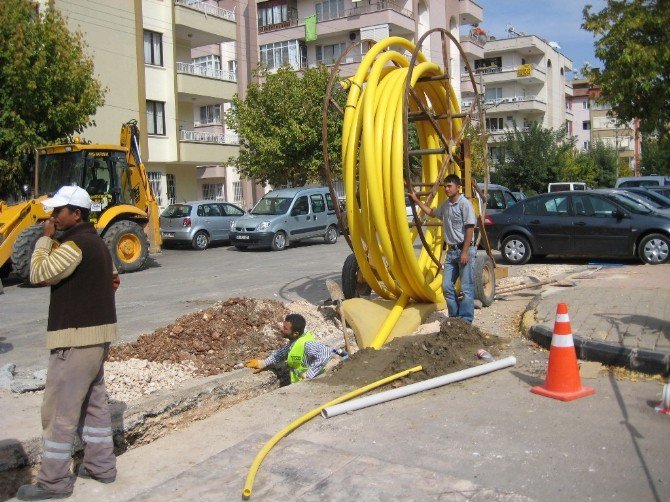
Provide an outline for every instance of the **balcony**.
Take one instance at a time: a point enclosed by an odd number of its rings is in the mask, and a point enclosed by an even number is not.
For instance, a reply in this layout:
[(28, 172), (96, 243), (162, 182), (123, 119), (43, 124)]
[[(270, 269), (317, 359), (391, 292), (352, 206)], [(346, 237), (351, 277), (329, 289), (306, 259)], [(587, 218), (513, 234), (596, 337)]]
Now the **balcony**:
[[(486, 68), (480, 68), (473, 70), (476, 75), (483, 75), (485, 83), (497, 83), (517, 81), (522, 84), (541, 84), (545, 82), (546, 78), (546, 72), (535, 65), (528, 65), (523, 65), (503, 67), (494, 66)], [(467, 73), (463, 73), (461, 77), (469, 75)]]
[(484, 107), (487, 112), (501, 113), (506, 112), (530, 112), (545, 113), (547, 105), (545, 101), (536, 95), (528, 95), (524, 96), (515, 96), (507, 98), (500, 98), (484, 101)]
[[(414, 34), (415, 29), (414, 19), (416, 15), (410, 10), (404, 8), (392, 0), (370, 0), (372, 3), (356, 2), (350, 9), (345, 9), (337, 15), (330, 16), (326, 19), (319, 19), (317, 31), (321, 34), (332, 36), (340, 33), (347, 34), (370, 26), (388, 24), (393, 34), (398, 36)], [(259, 34), (263, 37), (258, 40), (260, 45), (286, 40), (304, 40), (305, 36), (304, 21), (290, 17), (286, 22), (263, 27), (259, 27)]]
[(229, 72), (194, 64), (181, 62), (177, 62), (177, 89), (180, 97), (187, 97), (192, 99), (203, 98), (221, 100), (231, 100), (237, 91), (236, 76), (234, 72)]
[(180, 162), (198, 165), (211, 164), (209, 165), (225, 163), (228, 158), (237, 155), (239, 150), (239, 138), (237, 134), (231, 133), (217, 133), (188, 130), (180, 130), (179, 153)]
[(236, 40), (236, 20), (235, 13), (204, 1), (188, 0), (174, 0), (174, 17), (176, 38), (187, 41), (193, 47), (216, 44)]
[(484, 49), (485, 41), (479, 36), (470, 35), (466, 34), (461, 34), (459, 38), (460, 38), (460, 43), (466, 55), (474, 59), (480, 59), (484, 58)]
[(459, 4), (460, 24), (475, 24), (480, 23), (484, 20), (483, 12), (483, 8), (475, 2), (471, 0), (460, 0)]
[(487, 57), (491, 57), (498, 53), (502, 53), (517, 52), (526, 56), (537, 56), (542, 55), (553, 49), (545, 42), (533, 35), (521, 36), (501, 39), (491, 40), (488, 42), (486, 47)]

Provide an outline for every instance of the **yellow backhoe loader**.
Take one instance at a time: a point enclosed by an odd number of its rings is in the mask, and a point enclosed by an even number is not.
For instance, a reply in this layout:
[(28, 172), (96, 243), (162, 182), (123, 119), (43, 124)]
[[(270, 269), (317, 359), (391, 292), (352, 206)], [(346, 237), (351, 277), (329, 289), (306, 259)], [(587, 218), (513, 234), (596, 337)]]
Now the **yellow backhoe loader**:
[(0, 201), (0, 277), (5, 278), (12, 270), (25, 281), (29, 276), (30, 258), (36, 241), (43, 234), (39, 223), (50, 217), (50, 212), (46, 212), (40, 202), (64, 185), (77, 185), (87, 190), (93, 201), (90, 218), (110, 250), (116, 267), (120, 273), (133, 272), (143, 267), (150, 252), (159, 252), (161, 244), (158, 207), (141, 159), (139, 145), (139, 129), (135, 120), (122, 124), (119, 145), (101, 144), (84, 144), (76, 139), (73, 143), (36, 148), (33, 199), (9, 205)]

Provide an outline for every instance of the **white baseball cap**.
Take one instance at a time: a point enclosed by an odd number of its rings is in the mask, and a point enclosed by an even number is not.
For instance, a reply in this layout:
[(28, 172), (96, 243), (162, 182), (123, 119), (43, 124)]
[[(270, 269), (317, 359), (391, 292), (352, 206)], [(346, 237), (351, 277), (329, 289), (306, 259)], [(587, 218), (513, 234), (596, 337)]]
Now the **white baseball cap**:
[(91, 210), (92, 201), (89, 195), (83, 188), (75, 186), (63, 186), (53, 196), (41, 202), (46, 209), (51, 209), (68, 205), (70, 205)]

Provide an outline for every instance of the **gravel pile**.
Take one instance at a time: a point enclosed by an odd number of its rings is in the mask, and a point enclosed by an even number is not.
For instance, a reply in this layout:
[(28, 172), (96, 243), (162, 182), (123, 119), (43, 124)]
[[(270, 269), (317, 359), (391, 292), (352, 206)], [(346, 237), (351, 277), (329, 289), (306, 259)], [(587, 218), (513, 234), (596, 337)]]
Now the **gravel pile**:
[(106, 362), (105, 367), (105, 381), (109, 398), (116, 401), (128, 402), (137, 400), (156, 391), (172, 389), (184, 382), (194, 377), (195, 368), (194, 364), (180, 364), (163, 362), (159, 363), (134, 358), (120, 362)]

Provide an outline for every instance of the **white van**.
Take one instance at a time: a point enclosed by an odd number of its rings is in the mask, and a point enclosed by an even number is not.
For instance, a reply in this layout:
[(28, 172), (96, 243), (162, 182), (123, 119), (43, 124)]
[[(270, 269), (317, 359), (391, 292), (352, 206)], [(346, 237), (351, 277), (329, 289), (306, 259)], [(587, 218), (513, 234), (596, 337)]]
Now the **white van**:
[(655, 175), (650, 175), (648, 176), (620, 177), (616, 180), (615, 188), (641, 187), (664, 186), (670, 186), (670, 177)]
[(586, 183), (580, 182), (559, 182), (555, 183), (549, 183), (548, 188), (548, 192), (572, 191), (583, 190), (589, 189), (587, 188)]

